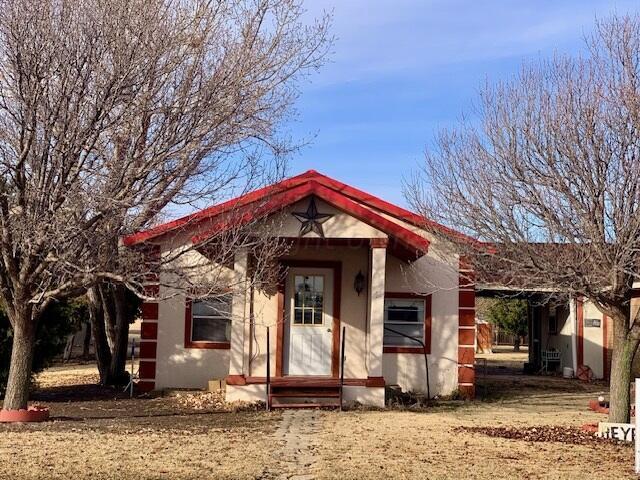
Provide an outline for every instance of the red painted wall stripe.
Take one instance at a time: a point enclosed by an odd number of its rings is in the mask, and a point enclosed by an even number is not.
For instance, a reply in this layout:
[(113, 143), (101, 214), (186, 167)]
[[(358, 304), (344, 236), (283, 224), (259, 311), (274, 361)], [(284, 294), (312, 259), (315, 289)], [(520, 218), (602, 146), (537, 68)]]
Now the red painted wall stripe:
[(146, 340), (157, 340), (158, 327), (157, 323), (145, 322), (143, 320), (141, 327), (141, 339)]
[(459, 308), (475, 308), (475, 290), (459, 290)]
[(146, 302), (142, 304), (142, 318), (146, 320), (157, 320), (159, 313), (159, 307), (158, 303), (152, 303)]
[(459, 326), (475, 326), (475, 309), (465, 309), (459, 311)]
[(139, 353), (138, 357), (144, 359), (155, 359), (157, 354), (157, 342), (153, 341), (145, 341), (140, 343)]
[(474, 367), (470, 366), (462, 366), (462, 365), (458, 367), (458, 384), (475, 384), (475, 371)]
[(458, 364), (464, 364), (473, 365), (475, 361), (475, 347), (468, 347), (460, 346), (458, 349)]
[(149, 392), (155, 389), (155, 381), (141, 380), (137, 382), (137, 386), (138, 390), (142, 392)]
[(475, 325), (475, 276), (470, 263), (465, 257), (461, 257), (459, 263), (459, 279), (458, 342), (458, 390), (461, 395), (468, 398), (473, 398), (475, 394), (475, 338), (476, 334)]
[(139, 375), (140, 379), (148, 380), (155, 379), (156, 369), (156, 362), (149, 360), (141, 360), (139, 366)]

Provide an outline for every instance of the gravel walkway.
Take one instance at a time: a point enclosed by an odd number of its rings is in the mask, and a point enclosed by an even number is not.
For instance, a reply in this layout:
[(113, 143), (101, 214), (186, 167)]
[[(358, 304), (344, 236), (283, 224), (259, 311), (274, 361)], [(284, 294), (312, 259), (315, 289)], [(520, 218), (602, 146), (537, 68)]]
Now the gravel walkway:
[(281, 468), (276, 478), (290, 480), (310, 480), (317, 477), (316, 467), (317, 453), (319, 446), (319, 434), (322, 428), (321, 412), (317, 410), (296, 410), (284, 410), (280, 424), (274, 435), (275, 439), (281, 444), (278, 461)]

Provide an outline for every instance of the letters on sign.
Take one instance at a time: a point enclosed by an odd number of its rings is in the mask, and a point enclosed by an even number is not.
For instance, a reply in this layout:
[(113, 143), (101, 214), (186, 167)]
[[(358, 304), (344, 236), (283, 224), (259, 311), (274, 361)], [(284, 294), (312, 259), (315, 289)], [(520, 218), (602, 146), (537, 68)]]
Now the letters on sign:
[(613, 439), (630, 442), (635, 441), (635, 425), (633, 424), (600, 422), (598, 428), (597, 436), (604, 438)]
[(597, 318), (585, 318), (584, 321), (584, 326), (588, 328), (600, 328), (601, 326), (601, 319)]

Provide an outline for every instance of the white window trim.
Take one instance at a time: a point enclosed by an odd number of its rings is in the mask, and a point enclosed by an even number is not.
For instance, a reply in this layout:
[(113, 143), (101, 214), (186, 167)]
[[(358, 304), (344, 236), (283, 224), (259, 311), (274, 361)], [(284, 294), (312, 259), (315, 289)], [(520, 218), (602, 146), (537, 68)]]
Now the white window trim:
[[(385, 296), (383, 311), (384, 319), (383, 323), (386, 328), (387, 324), (391, 329), (395, 325), (419, 325), (422, 330), (422, 337), (421, 339), (424, 345), (426, 342), (426, 331), (425, 327), (426, 307), (426, 301), (424, 298), (414, 297), (406, 298), (408, 297), (396, 297), (392, 296)], [(422, 305), (422, 318), (418, 322), (400, 321), (389, 321), (386, 319), (387, 315), (387, 303), (391, 301), (403, 301), (420, 302)], [(402, 344), (404, 345), (390, 344), (385, 342), (385, 335), (383, 335), (383, 347), (405, 348), (406, 347), (410, 348), (415, 347), (422, 347), (419, 343), (411, 341), (412, 345)]]

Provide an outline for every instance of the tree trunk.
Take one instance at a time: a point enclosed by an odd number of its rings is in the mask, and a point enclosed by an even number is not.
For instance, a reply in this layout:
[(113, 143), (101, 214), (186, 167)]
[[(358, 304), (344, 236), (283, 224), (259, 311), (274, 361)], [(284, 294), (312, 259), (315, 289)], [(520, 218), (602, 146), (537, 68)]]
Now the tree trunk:
[(87, 296), (89, 300), (90, 318), (92, 334), (94, 341), (94, 350), (100, 377), (100, 384), (107, 385), (109, 381), (109, 373), (111, 361), (111, 352), (108, 343), (105, 327), (104, 315), (101, 298), (96, 286), (88, 291)]
[(85, 336), (84, 334), (82, 356), (85, 360), (89, 358), (90, 345), (92, 336), (91, 327), (91, 322), (87, 322), (83, 324), (85, 328), (84, 327)]
[(514, 352), (519, 352), (520, 350), (520, 337), (519, 335), (515, 335), (514, 338)]
[(68, 362), (70, 359), (72, 355), (75, 337), (76, 336), (75, 332), (67, 337), (67, 341), (65, 347), (63, 355), (63, 362)]
[(628, 423), (630, 419), (630, 388), (633, 358), (638, 346), (638, 340), (634, 339), (630, 337), (628, 324), (629, 320), (623, 316), (620, 318), (613, 318), (614, 328), (612, 360), (610, 376), (610, 401), (609, 422), (616, 423)]
[(35, 323), (28, 312), (19, 312), (20, 318), (14, 318), (13, 323), (14, 327), (11, 360), (3, 408), (9, 410), (26, 409), (29, 395), (29, 391), (35, 346), (35, 337), (36, 327)]
[(109, 295), (103, 296), (103, 301), (109, 301), (113, 303), (110, 308), (103, 304), (105, 311), (108, 309), (114, 312), (115, 318), (115, 332), (111, 353), (112, 354), (109, 372), (109, 380), (110, 384), (121, 385), (127, 384), (129, 380), (129, 374), (126, 370), (126, 364), (128, 347), (129, 323), (126, 294), (126, 288), (122, 285), (115, 285), (109, 291)]
[(107, 341), (112, 352), (116, 348), (115, 345), (117, 341), (117, 318), (116, 305), (112, 298), (115, 287), (104, 283), (97, 286), (97, 289), (100, 294), (99, 298), (102, 304), (102, 309)]

